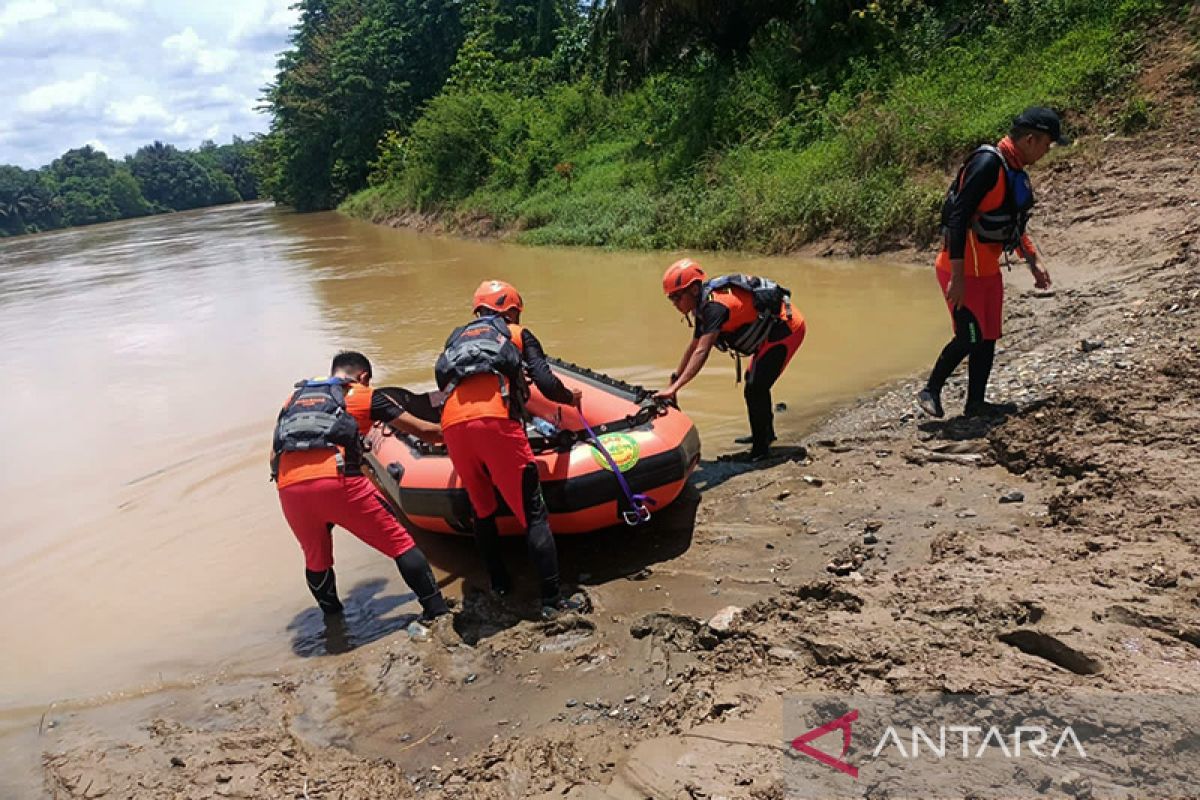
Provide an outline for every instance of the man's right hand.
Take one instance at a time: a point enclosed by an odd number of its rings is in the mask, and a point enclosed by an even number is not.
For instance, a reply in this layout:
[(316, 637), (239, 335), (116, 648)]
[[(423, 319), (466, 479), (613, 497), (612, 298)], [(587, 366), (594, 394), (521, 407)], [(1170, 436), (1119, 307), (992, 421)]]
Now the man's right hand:
[(947, 288), (945, 294), (946, 299), (952, 306), (955, 309), (962, 307), (965, 293), (964, 279), (962, 275), (958, 274), (952, 274)]

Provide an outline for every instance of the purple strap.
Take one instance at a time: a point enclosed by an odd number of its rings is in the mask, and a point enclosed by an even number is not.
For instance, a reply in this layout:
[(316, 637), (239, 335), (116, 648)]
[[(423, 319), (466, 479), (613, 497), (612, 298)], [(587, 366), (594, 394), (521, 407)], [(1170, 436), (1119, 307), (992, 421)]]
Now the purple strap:
[(621, 511), (622, 520), (629, 526), (634, 526), (650, 521), (651, 515), (648, 505), (656, 505), (656, 501), (647, 495), (633, 493), (618, 465), (604, 446), (581, 412), (577, 409), (578, 415), (591, 440), (592, 445), (604, 456), (611, 468), (629, 504), (630, 510)]

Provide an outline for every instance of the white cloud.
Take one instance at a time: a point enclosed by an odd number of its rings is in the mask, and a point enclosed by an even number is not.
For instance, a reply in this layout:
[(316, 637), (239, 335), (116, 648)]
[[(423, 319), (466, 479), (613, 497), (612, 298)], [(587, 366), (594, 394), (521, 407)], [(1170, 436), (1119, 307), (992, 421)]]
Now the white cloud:
[(94, 138), (85, 142), (85, 146), (89, 146), (96, 150), (109, 154), (110, 152), (108, 147), (103, 142), (96, 138)]
[(108, 79), (96, 72), (88, 72), (77, 79), (61, 81), (40, 86), (24, 94), (18, 101), (19, 108), (26, 113), (38, 114), (86, 105), (94, 100), (99, 90)]
[(243, 4), (236, 15), (228, 37), (231, 43), (247, 42), (253, 40), (266, 38), (274, 40), (280, 39), (299, 23), (300, 12), (293, 0), (257, 0)]
[(219, 74), (227, 71), (237, 58), (237, 53), (227, 48), (208, 48), (203, 40), (190, 25), (179, 33), (166, 37), (161, 44), (168, 53), (171, 60), (177, 65), (194, 67), (197, 73), (202, 75)]
[(13, 28), (25, 22), (29, 22), (53, 15), (57, 9), (56, 4), (50, 0), (17, 0), (7, 4), (0, 12), (0, 38), (4, 35), (7, 29)]
[(0, 0), (0, 161), (31, 168), (47, 164), (67, 149), (103, 141), (105, 151), (117, 158), (155, 140), (168, 141), (182, 148), (195, 147), (205, 138), (253, 135), (268, 129), (270, 117), (257, 109), (263, 88), (274, 80), (277, 54), (288, 46), (289, 29), (298, 17), (289, 7), (294, 0), (206, 0), (194, 3), (177, 0)]
[(105, 109), (105, 116), (119, 125), (127, 127), (145, 121), (163, 121), (170, 120), (171, 116), (157, 99), (148, 95), (138, 95), (129, 100), (121, 100), (110, 102)]
[(61, 28), (85, 31), (90, 33), (113, 32), (123, 32), (129, 30), (131, 26), (130, 22), (124, 18), (112, 12), (100, 9), (90, 8), (81, 8), (70, 11), (59, 23)]

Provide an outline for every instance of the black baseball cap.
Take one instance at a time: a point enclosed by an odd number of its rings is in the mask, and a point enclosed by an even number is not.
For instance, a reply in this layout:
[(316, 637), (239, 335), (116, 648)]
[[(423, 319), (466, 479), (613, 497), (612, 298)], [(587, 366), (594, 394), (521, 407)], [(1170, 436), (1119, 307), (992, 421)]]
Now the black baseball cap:
[(1071, 139), (1062, 133), (1062, 126), (1060, 118), (1056, 112), (1049, 108), (1036, 106), (1027, 108), (1013, 120), (1014, 127), (1021, 127), (1049, 134), (1053, 142), (1059, 145), (1067, 145), (1071, 144)]

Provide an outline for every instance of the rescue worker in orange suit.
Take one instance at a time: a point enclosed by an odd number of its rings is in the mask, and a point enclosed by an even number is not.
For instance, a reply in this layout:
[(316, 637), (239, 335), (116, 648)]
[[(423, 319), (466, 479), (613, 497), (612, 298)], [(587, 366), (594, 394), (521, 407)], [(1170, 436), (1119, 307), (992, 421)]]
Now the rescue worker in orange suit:
[(663, 291), (676, 309), (685, 315), (695, 314), (694, 336), (685, 350), (670, 385), (656, 394), (657, 399), (674, 400), (678, 391), (701, 371), (713, 347), (752, 357), (746, 375), (744, 393), (751, 431), (750, 437), (737, 439), (739, 443), (751, 443), (750, 460), (761, 460), (768, 457), (770, 445), (777, 438), (774, 429), (771, 389), (803, 342), (807, 327), (802, 314), (791, 305), (788, 291), (767, 279), (741, 275), (721, 276), (710, 281), (698, 263), (689, 257), (672, 264), (663, 276)]
[(1050, 288), (1051, 279), (1025, 229), (1035, 199), (1025, 169), (1040, 160), (1054, 144), (1069, 144), (1057, 113), (1047, 108), (1031, 106), (1014, 119), (1010, 132), (996, 146), (984, 145), (970, 155), (950, 187), (942, 209), (943, 246), (936, 260), (936, 274), (953, 320), (954, 336), (940, 353), (926, 384), (916, 398), (921, 411), (937, 419), (945, 416), (940, 395), (947, 380), (964, 358), (968, 359), (968, 387), (964, 414), (968, 417), (999, 416), (1015, 411), (1015, 405), (987, 403), (985, 393), (993, 364), (996, 342), (1001, 334), (1004, 286), (1000, 266), (1014, 252), (1025, 259), (1038, 289)]
[(568, 389), (551, 371), (540, 342), (531, 331), (519, 324), (524, 302), (515, 288), (504, 281), (485, 280), (474, 293), (472, 307), (476, 319), (452, 332), (436, 365), (438, 389), (447, 393), (440, 420), (449, 457), (467, 493), (473, 512), (473, 532), (493, 589), (499, 596), (507, 595), (514, 587), (502, 559), (497, 521), (498, 493), (526, 531), (528, 552), (539, 577), (542, 617), (550, 618), (565, 610), (582, 610), (587, 601), (579, 595), (564, 598), (561, 593), (558, 558), (534, 456), (525, 431), (523, 402), (528, 392), (526, 374), (546, 398), (565, 405), (581, 406), (581, 392)]
[(362, 474), (363, 438), (374, 422), (383, 422), (433, 443), (441, 442), (440, 427), (407, 413), (389, 388), (371, 389), (371, 362), (359, 352), (344, 351), (333, 357), (330, 377), (300, 382), (280, 413), (276, 425), (271, 467), (284, 515), (304, 553), (306, 582), (320, 609), (330, 616), (343, 613), (333, 570), (332, 529), (338, 525), (396, 562), (402, 578), (419, 600), (423, 619), (429, 620), (448, 613), (447, 605), (436, 583), (426, 557), (386, 505), (369, 478)]

